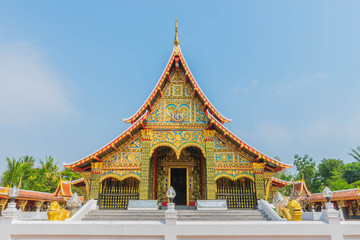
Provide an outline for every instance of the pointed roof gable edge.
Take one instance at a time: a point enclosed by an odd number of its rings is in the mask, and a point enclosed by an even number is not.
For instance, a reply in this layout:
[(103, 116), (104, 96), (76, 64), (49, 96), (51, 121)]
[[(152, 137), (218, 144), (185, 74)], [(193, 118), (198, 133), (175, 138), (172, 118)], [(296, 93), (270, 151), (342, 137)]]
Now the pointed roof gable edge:
[(126, 130), (113, 140), (107, 144), (103, 147), (99, 149), (93, 153), (84, 158), (74, 162), (70, 163), (63, 163), (64, 167), (69, 168), (73, 168), (79, 166), (79, 165), (88, 161), (95, 158), (96, 157), (100, 154), (109, 149), (113, 146), (112, 145), (117, 143), (125, 137), (130, 132), (139, 126), (142, 122), (144, 120), (148, 117), (149, 112), (147, 110), (137, 121)]
[(195, 89), (204, 102), (207, 108), (211, 110), (211, 111), (222, 123), (226, 123), (231, 122), (231, 120), (223, 116), (214, 106), (208, 99), (205, 95), (201, 89), (199, 85), (193, 76), (190, 70), (182, 53), (180, 46), (174, 46), (171, 56), (160, 78), (149, 96), (140, 108), (136, 112), (133, 116), (123, 119), (123, 121), (129, 123), (133, 123), (149, 105), (158, 92), (161, 91), (161, 86), (166, 79), (166, 76), (169, 72), (172, 65), (176, 56), (179, 52), (179, 57), (185, 69), (186, 75), (188, 75), (190, 80), (192, 83)]
[(252, 147), (248, 144), (239, 138), (233, 133), (225, 127), (207, 110), (206, 112), (206, 116), (210, 119), (211, 123), (213, 123), (220, 129), (228, 136), (234, 140), (236, 142), (242, 147), (255, 154), (262, 159), (266, 161), (274, 164), (277, 166), (284, 168), (290, 168), (293, 166), (290, 164), (286, 164), (267, 156), (259, 151)]
[(228, 123), (232, 121), (232, 119), (227, 118), (222, 115), (208, 99), (204, 93), (195, 79), (190, 69), (187, 64), (185, 59), (183, 56), (180, 46), (179, 46), (180, 58), (184, 63), (185, 70), (189, 73), (190, 77), (190, 81), (192, 81), (193, 85), (197, 87), (194, 88), (196, 88), (200, 91), (198, 93), (204, 101), (204, 102), (214, 115), (224, 123), (224, 122)]

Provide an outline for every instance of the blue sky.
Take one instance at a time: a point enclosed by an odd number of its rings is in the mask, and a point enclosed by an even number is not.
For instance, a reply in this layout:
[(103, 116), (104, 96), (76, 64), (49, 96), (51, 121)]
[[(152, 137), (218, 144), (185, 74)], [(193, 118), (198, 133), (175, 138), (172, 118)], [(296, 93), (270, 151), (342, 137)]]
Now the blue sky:
[(0, 172), (5, 169), (5, 157), (17, 157), (28, 155), (43, 159), (51, 154), (59, 163), (75, 161), (93, 152), (120, 134), (128, 125), (121, 120), (132, 115), (149, 95), (164, 68), (173, 48), (175, 17), (179, 22), (179, 35), (182, 51), (192, 72), (207, 96), (223, 115), (234, 120), (227, 126), (242, 139), (268, 156), (279, 156), (285, 163), (293, 163), (294, 154), (309, 154), (318, 162), (324, 158), (339, 158), (347, 162), (353, 161), (348, 152), (360, 144), (360, 60), (360, 1), (265, 1), (254, 1), (117, 1), (1, 1), (0, 9)]

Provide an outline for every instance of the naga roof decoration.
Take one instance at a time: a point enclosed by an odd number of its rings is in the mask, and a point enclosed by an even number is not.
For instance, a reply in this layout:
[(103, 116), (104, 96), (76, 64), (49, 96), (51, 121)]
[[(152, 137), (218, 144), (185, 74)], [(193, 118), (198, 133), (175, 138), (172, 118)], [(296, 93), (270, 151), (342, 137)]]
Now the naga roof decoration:
[(85, 163), (93, 159), (99, 160), (99, 155), (107, 151), (112, 149), (117, 150), (117, 147), (114, 145), (127, 138), (132, 138), (132, 136), (131, 132), (142, 126), (143, 121), (148, 117), (149, 113), (147, 110), (137, 121), (121, 134), (109, 143), (103, 147), (86, 157), (80, 160), (76, 161), (72, 163), (64, 163), (65, 168), (69, 168), (73, 169), (84, 163)]
[(229, 130), (225, 127), (215, 118), (213, 116), (209, 111), (206, 111), (206, 116), (210, 119), (210, 123), (212, 126), (216, 126), (217, 130), (221, 130), (224, 137), (227, 137), (234, 142), (239, 146), (239, 150), (242, 149), (248, 152), (257, 156), (258, 160), (262, 159), (267, 162), (274, 164), (276, 166), (283, 168), (291, 168), (292, 166), (293, 165), (286, 164), (274, 159), (269, 157), (255, 149), (249, 145), (239, 138)]

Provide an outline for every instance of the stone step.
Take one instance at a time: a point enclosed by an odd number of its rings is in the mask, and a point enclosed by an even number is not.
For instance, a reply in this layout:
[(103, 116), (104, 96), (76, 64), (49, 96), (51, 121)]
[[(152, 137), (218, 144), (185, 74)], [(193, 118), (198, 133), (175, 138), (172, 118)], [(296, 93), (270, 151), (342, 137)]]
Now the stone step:
[[(267, 220), (266, 216), (263, 216), (260, 211), (252, 209), (247, 209), (243, 210), (234, 210), (208, 211), (186, 210), (177, 210), (178, 221), (265, 221)], [(165, 210), (145, 211), (123, 210), (93, 210), (88, 213), (83, 219), (83, 221), (164, 221), (165, 214)]]

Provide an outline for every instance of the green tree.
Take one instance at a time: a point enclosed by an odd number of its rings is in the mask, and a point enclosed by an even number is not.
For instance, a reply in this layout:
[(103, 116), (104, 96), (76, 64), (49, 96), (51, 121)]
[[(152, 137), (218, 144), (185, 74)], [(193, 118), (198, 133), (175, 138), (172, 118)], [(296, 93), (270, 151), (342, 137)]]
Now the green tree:
[(47, 179), (49, 180), (52, 179), (56, 178), (56, 173), (59, 168), (57, 165), (58, 164), (54, 162), (54, 158), (50, 156), (48, 157), (46, 157), (45, 162), (41, 160), (40, 161), (42, 168), (43, 169)]
[[(336, 171), (335, 171), (331, 173), (333, 174), (332, 175), (330, 179), (329, 178), (326, 185), (333, 191), (341, 190), (346, 189), (350, 189), (353, 187), (350, 183), (349, 185), (342, 176), (340, 172)], [(323, 190), (322, 188), (321, 191)]]
[(316, 166), (315, 162), (312, 157), (310, 157), (306, 154), (305, 153), (304, 157), (300, 157), (297, 153), (295, 156), (294, 164), (298, 173), (296, 177), (298, 179), (304, 177), (304, 180), (310, 192), (311, 191), (312, 193), (312, 181), (315, 175), (316, 171)]
[(343, 174), (343, 169), (344, 163), (342, 160), (336, 159), (323, 159), (320, 164), (317, 165), (318, 170), (316, 174), (319, 180), (325, 185), (329, 185), (328, 180), (332, 177), (335, 172), (339, 174), (339, 176), (342, 176)]
[(13, 158), (12, 159), (8, 158), (6, 158), (7, 164), (7, 170), (3, 173), (1, 181), (1, 185), (6, 186), (13, 187), (11, 186), (15, 185), (17, 186), (19, 182), (23, 172), (22, 172), (24, 164), (21, 158), (17, 159)]
[(352, 151), (353, 152), (348, 154), (355, 158), (355, 161), (356, 159), (359, 163), (360, 161), (360, 146), (358, 146), (357, 149), (351, 149)]
[(343, 166), (343, 177), (346, 181), (347, 183), (351, 184), (357, 181), (360, 181), (360, 162), (351, 162), (353, 163), (348, 163)]
[(73, 171), (67, 168), (65, 168), (65, 170), (61, 172), (61, 175), (62, 179), (67, 180), (65, 181), (70, 181), (82, 178), (82, 175), (80, 173), (76, 172)]

